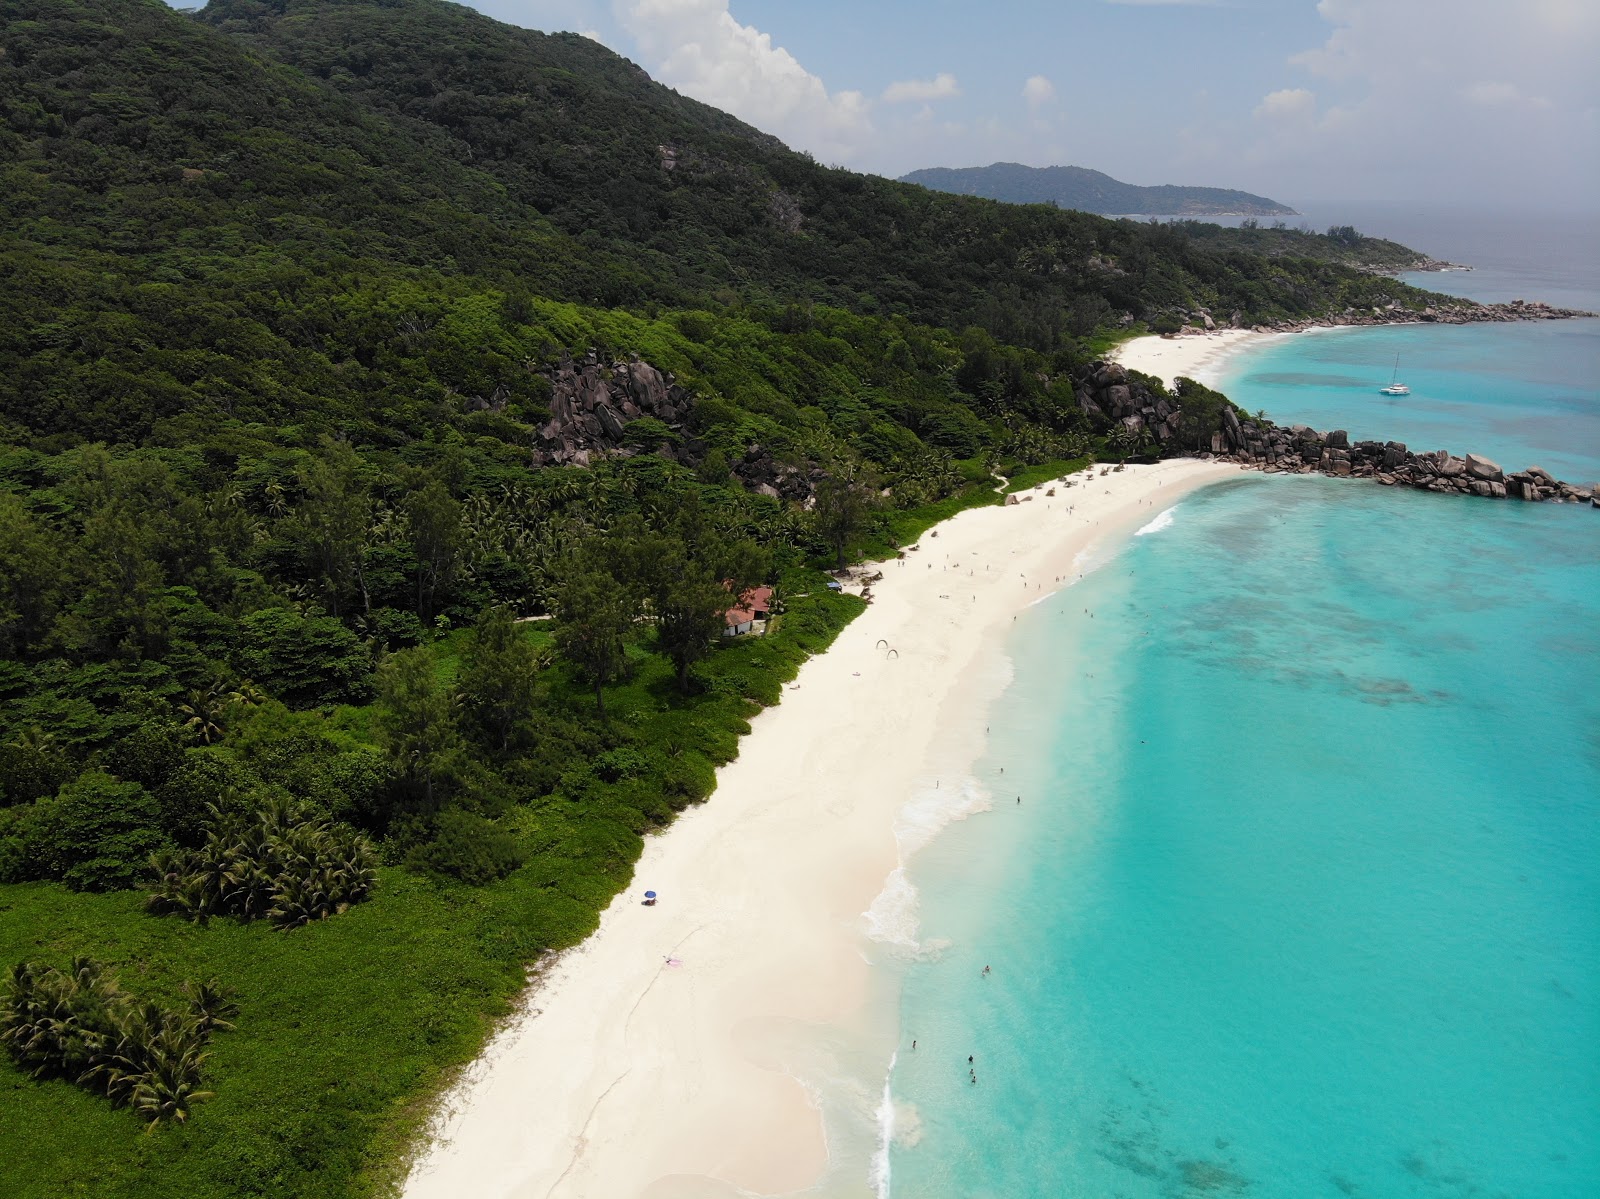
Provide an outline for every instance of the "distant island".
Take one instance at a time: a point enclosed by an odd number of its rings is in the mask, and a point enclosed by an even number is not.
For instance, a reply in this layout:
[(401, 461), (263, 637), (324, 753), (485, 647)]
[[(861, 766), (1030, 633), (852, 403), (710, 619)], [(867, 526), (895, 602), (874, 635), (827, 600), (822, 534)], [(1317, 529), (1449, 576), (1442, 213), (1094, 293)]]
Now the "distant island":
[(900, 181), (950, 193), (975, 196), (1019, 204), (1045, 204), (1103, 215), (1217, 216), (1222, 215), (1278, 216), (1299, 215), (1296, 210), (1268, 198), (1238, 190), (1168, 185), (1146, 187), (1121, 182), (1099, 171), (1075, 166), (1030, 167), (1015, 163), (995, 163), (986, 167), (922, 169), (903, 176)]

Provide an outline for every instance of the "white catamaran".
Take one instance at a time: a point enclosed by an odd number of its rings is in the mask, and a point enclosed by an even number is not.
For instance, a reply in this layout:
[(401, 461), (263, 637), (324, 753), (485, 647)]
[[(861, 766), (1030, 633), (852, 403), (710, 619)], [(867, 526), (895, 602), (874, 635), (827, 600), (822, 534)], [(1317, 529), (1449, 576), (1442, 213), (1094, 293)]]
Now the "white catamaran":
[(1405, 396), (1411, 394), (1408, 386), (1397, 381), (1399, 356), (1397, 352), (1390, 384), (1380, 389), (1380, 393), (1389, 396)]

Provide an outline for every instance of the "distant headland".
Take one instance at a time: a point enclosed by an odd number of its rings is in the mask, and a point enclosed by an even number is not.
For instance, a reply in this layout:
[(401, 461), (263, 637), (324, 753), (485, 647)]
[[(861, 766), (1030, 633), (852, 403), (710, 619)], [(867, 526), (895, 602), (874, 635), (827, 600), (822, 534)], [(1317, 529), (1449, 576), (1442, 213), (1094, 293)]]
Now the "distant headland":
[(920, 169), (902, 177), (900, 181), (920, 185), (934, 190), (1022, 204), (1053, 204), (1059, 207), (1103, 215), (1124, 216), (1299, 216), (1295, 209), (1265, 197), (1238, 190), (1174, 185), (1142, 186), (1121, 182), (1099, 171), (1077, 166), (1031, 167), (1015, 163), (998, 162), (985, 167)]

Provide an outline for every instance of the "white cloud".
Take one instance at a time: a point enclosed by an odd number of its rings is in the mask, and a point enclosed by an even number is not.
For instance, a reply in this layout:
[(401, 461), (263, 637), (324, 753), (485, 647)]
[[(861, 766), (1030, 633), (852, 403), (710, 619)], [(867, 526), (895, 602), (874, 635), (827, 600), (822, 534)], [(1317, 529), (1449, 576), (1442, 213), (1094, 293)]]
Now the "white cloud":
[(886, 103), (927, 102), (960, 96), (961, 90), (954, 75), (949, 73), (941, 73), (930, 80), (910, 80), (894, 82), (885, 89), (882, 98)]
[(1026, 81), (1022, 90), (1022, 94), (1031, 108), (1036, 110), (1053, 101), (1056, 95), (1056, 89), (1049, 79), (1041, 75), (1034, 75)]
[(1516, 84), (1500, 81), (1482, 81), (1464, 89), (1462, 95), (1469, 103), (1490, 108), (1509, 108), (1543, 109), (1551, 107), (1551, 102), (1545, 97), (1526, 95)]
[(1316, 99), (1314, 93), (1302, 87), (1275, 91), (1267, 95), (1254, 110), (1254, 114), (1259, 120), (1298, 120), (1315, 114)]
[(1600, 156), (1580, 150), (1592, 136), (1593, 114), (1600, 105), (1600, 5), (1590, 0), (1374, 0), (1320, 0), (1316, 11), (1330, 27), (1322, 44), (1290, 56), (1287, 64), (1321, 81), (1315, 96), (1289, 79), (1256, 108), (1258, 139), (1246, 157), (1283, 190), (1348, 195), (1381, 181), (1388, 195), (1444, 196), (1469, 194), (1499, 202), (1572, 201), (1600, 187)]
[(661, 81), (693, 97), (738, 116), (800, 148), (830, 159), (849, 160), (857, 155), (871, 134), (870, 103), (858, 90), (830, 92), (820, 78), (806, 70), (787, 50), (774, 45), (769, 35), (738, 22), (728, 10), (728, 0), (617, 0), (618, 18), (636, 40), (646, 64)]

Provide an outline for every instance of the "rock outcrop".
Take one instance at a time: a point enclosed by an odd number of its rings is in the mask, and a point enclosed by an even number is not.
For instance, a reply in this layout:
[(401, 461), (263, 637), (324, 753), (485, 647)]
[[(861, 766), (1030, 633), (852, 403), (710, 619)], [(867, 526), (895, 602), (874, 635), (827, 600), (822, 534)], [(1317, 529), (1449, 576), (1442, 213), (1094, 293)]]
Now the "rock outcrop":
[[(543, 373), (551, 386), (550, 418), (539, 427), (531, 457), (531, 466), (588, 466), (603, 458), (626, 458), (649, 453), (696, 468), (705, 461), (709, 447), (691, 435), (685, 423), (695, 403), (695, 395), (678, 383), (672, 374), (637, 359), (603, 361), (593, 350), (580, 359), (568, 359)], [(760, 443), (753, 443), (728, 464), (730, 472), (745, 486), (758, 493), (809, 505), (823, 471), (816, 466), (785, 461)], [(630, 437), (627, 430), (632, 423), (647, 416), (657, 422), (650, 437)]]
[(1351, 441), (1346, 430), (1320, 432), (1303, 425), (1284, 427), (1265, 419), (1243, 416), (1231, 405), (1223, 405), (1215, 429), (1197, 445), (1192, 432), (1184, 432), (1183, 401), (1153, 391), (1116, 363), (1096, 363), (1075, 394), (1080, 411), (1098, 428), (1121, 424), (1158, 454), (1230, 460), (1269, 473), (1319, 473), (1334, 477), (1367, 479), (1389, 486), (1407, 486), (1440, 493), (1553, 502), (1587, 502), (1600, 509), (1600, 484), (1580, 485), (1560, 481), (1538, 466), (1510, 474), (1494, 461), (1476, 454), (1457, 457), (1444, 450), (1416, 453), (1398, 441)]
[(1151, 437), (1163, 444), (1171, 442), (1177, 436), (1180, 405), (1169, 396), (1152, 392), (1141, 383), (1131, 380), (1125, 368), (1116, 363), (1097, 363), (1086, 381), (1075, 390), (1075, 397), (1081, 412), (1095, 425), (1105, 422), (1120, 423), (1136, 434), (1148, 429)]
[(1200, 456), (1229, 459), (1268, 473), (1320, 473), (1331, 476), (1369, 479), (1386, 486), (1405, 486), (1442, 493), (1501, 499), (1589, 503), (1600, 508), (1600, 485), (1587, 486), (1561, 482), (1538, 466), (1507, 474), (1496, 462), (1471, 453), (1460, 459), (1444, 450), (1415, 453), (1399, 441), (1350, 441), (1344, 430), (1321, 433), (1300, 425), (1285, 429), (1260, 420), (1241, 420), (1235, 417), (1218, 438), (1224, 445)]
[(531, 465), (587, 465), (600, 456), (628, 457), (648, 449), (624, 444), (625, 428), (636, 419), (647, 416), (663, 423), (676, 440), (650, 449), (672, 460), (688, 462), (695, 449), (682, 441), (683, 422), (693, 404), (693, 396), (675, 382), (673, 376), (637, 359), (602, 363), (594, 351), (579, 360), (568, 359), (545, 373), (551, 385), (550, 419), (538, 429)]

